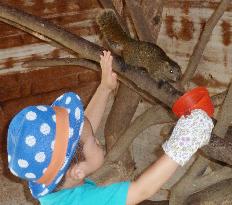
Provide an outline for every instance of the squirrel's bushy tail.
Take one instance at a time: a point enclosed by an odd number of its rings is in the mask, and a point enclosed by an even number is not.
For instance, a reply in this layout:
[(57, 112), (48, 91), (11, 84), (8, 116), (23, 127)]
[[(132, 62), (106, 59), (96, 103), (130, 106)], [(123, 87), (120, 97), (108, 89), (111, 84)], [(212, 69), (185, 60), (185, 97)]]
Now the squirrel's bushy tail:
[(129, 40), (130, 38), (123, 30), (118, 21), (115, 12), (111, 9), (104, 9), (97, 17), (97, 21), (96, 21), (99, 27), (105, 38), (118, 44), (122, 44)]

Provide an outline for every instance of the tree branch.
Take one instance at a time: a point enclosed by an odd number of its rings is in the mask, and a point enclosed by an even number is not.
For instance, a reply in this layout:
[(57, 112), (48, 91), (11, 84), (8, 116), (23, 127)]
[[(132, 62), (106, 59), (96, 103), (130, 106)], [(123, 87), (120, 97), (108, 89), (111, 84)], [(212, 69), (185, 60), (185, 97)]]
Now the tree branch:
[[(25, 13), (17, 9), (5, 6), (0, 2), (0, 17), (13, 21), (25, 27), (35, 31), (57, 42), (65, 47), (69, 48), (75, 52), (78, 53), (84, 58), (98, 62), (100, 61), (100, 55), (104, 49), (101, 47), (88, 41), (69, 32), (64, 29), (38, 17), (33, 16)], [(137, 68), (125, 64), (121, 57), (113, 55), (114, 58), (113, 63), (113, 67), (114, 71), (120, 74), (129, 80), (131, 85), (139, 91), (145, 90), (149, 93), (154, 97), (166, 103), (171, 107), (173, 103), (182, 93), (178, 91), (172, 86), (168, 82), (160, 83), (160, 81), (156, 81), (147, 73), (142, 69)]]
[(99, 170), (92, 176), (95, 181), (103, 176), (107, 175), (106, 173), (110, 171), (107, 167), (110, 166), (119, 159), (121, 155), (125, 152), (136, 137), (145, 129), (152, 125), (157, 124), (172, 122), (173, 120), (171, 116), (163, 107), (159, 105), (156, 105), (151, 108), (147, 110), (133, 121), (128, 129), (121, 136), (112, 148), (105, 158), (105, 162), (102, 168)]
[(125, 0), (127, 6), (132, 18), (136, 31), (140, 40), (143, 41), (154, 42), (154, 40), (151, 34), (151, 32), (149, 28), (149, 26), (145, 18), (141, 8), (136, 1), (129, 0)]
[(232, 99), (232, 83), (230, 83), (228, 90), (228, 92), (225, 99), (218, 116), (217, 119), (217, 129), (214, 130), (214, 134), (215, 134), (223, 139), (232, 121), (232, 105), (231, 107)]
[[(22, 72), (35, 70), (33, 68), (34, 66), (37, 71), (38, 67), (47, 67), (66, 66), (79, 66), (96, 71), (101, 71), (99, 64), (94, 61), (88, 60), (89, 59), (84, 59), (78, 58), (80, 59), (74, 58), (61, 58), (55, 59), (46, 59), (34, 60), (28, 61), (23, 64), (24, 68), (25, 67), (29, 69), (23, 69)], [(152, 104), (156, 104), (157, 101), (156, 98), (155, 98), (149, 94), (142, 91), (137, 91), (136, 86), (129, 81), (124, 77), (120, 75), (118, 75), (118, 80), (120, 81), (132, 90), (137, 93), (145, 99)], [(0, 73), (1, 75), (1, 71), (0, 69)]]
[(171, 193), (169, 203), (169, 205), (183, 205), (186, 199), (193, 193), (194, 183), (195, 180), (197, 175), (201, 173), (205, 170), (209, 163), (209, 160), (199, 155), (198, 157), (190, 168), (187, 172), (181, 179), (180, 181), (171, 188)]
[(63, 47), (54, 41), (53, 41), (45, 36), (38, 33), (32, 30), (21, 25), (16, 23), (13, 21), (7, 20), (9, 19), (0, 18), (0, 22), (1, 21), (12, 26), (17, 28), (28, 33), (37, 38), (48, 43), (53, 46), (59, 48), (63, 48)]
[[(13, 21), (25, 27), (35, 31), (57, 42), (65, 47), (69, 48), (75, 52), (80, 53), (83, 57), (94, 61), (99, 62), (101, 53), (103, 48), (86, 40), (71, 33), (49, 22), (38, 17), (33, 16), (25, 13), (17, 9), (12, 8), (4, 5), (0, 2), (0, 17), (8, 20)], [(177, 98), (179, 98), (182, 93), (178, 91), (172, 86), (169, 83), (165, 82), (156, 81), (150, 77), (148, 73), (141, 71), (141, 69), (130, 66), (125, 64), (123, 60), (118, 56), (114, 55), (113, 69), (122, 76), (127, 79), (131, 86), (139, 92), (150, 96), (159, 100), (168, 106), (171, 107)], [(206, 146), (207, 150), (204, 149), (205, 153), (216, 159), (219, 159), (227, 163), (232, 164), (232, 144), (228, 144), (224, 141), (220, 141), (214, 134), (213, 139), (208, 147)], [(224, 145), (224, 147), (220, 147), (221, 152), (215, 153), (215, 151), (220, 145), (216, 143), (220, 143)], [(227, 153), (226, 159), (223, 153)]]
[(148, 23), (148, 25), (151, 31), (151, 36), (152, 34), (155, 43), (156, 43), (158, 38), (158, 34), (159, 34), (162, 22), (162, 16), (164, 4), (165, 1), (161, 0), (146, 0), (148, 1), (143, 1), (142, 4), (143, 12)]
[(220, 182), (224, 180), (232, 178), (232, 169), (229, 167), (224, 167), (216, 171), (214, 171), (205, 176), (198, 177), (197, 179), (193, 181), (193, 185), (194, 189), (193, 188), (193, 193), (198, 192), (205, 189), (206, 188), (210, 186)]
[(230, 3), (232, 1), (230, 0), (222, 0), (219, 6), (218, 7), (211, 16), (207, 22), (203, 31), (201, 34), (200, 38), (194, 49), (192, 56), (191, 56), (186, 70), (181, 81), (181, 84), (183, 88), (184, 86), (193, 76), (201, 59), (203, 52), (207, 44), (210, 39), (210, 37), (214, 28), (221, 17)]
[(161, 106), (160, 105), (156, 105), (149, 109), (139, 116), (132, 122), (130, 126), (120, 138), (112, 149), (107, 155), (106, 157), (106, 161), (111, 161), (113, 162), (118, 160), (120, 156), (129, 146), (138, 135), (144, 130), (152, 125), (157, 124), (162, 124), (164, 123), (173, 122), (173, 118), (171, 117), (172, 115), (165, 109)]
[(211, 99), (213, 103), (214, 107), (218, 106), (222, 104), (226, 96), (227, 92), (227, 91), (220, 93), (211, 97)]

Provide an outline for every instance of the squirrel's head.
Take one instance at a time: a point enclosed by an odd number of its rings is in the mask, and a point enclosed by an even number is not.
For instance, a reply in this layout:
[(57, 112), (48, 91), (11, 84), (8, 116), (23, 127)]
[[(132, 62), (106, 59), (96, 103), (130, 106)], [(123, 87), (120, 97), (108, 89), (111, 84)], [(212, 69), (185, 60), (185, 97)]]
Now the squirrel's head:
[(162, 65), (163, 71), (168, 80), (175, 81), (175, 82), (179, 80), (180, 80), (180, 79), (182, 75), (181, 69), (179, 65), (177, 63), (170, 59), (167, 60), (169, 61), (163, 61)]

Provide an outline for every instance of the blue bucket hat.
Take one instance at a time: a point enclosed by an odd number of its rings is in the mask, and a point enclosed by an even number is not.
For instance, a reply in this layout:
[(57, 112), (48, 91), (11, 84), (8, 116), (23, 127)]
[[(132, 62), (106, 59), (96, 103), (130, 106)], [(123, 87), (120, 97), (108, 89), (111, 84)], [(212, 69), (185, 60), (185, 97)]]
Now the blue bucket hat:
[[(20, 111), (12, 120), (9, 126), (7, 142), (8, 160), (9, 169), (17, 177), (27, 180), (29, 185), (30, 190), (34, 198), (39, 198), (53, 191), (66, 172), (76, 150), (77, 146), (82, 130), (84, 122), (84, 114), (83, 105), (79, 96), (72, 92), (68, 92), (59, 97), (53, 102), (51, 106), (43, 105), (27, 107)], [(58, 172), (58, 173), (49, 185), (41, 184), (36, 181), (41, 178), (45, 172), (51, 161), (54, 148), (56, 129), (56, 114), (54, 110), (54, 106), (65, 108), (69, 114), (69, 134), (68, 145), (64, 162), (62, 167)]]

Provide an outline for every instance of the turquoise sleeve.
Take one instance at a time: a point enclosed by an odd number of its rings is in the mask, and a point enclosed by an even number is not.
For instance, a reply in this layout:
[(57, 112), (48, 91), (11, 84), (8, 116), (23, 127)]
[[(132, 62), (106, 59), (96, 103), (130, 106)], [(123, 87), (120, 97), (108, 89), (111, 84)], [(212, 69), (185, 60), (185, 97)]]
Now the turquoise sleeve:
[(39, 199), (41, 204), (44, 205), (126, 205), (127, 196), (129, 187), (130, 186), (130, 182), (121, 182), (112, 184), (105, 186), (98, 186), (93, 182), (87, 179), (84, 185), (69, 189), (63, 190), (55, 193), (49, 194)]
[(119, 182), (121, 183), (116, 183), (106, 186), (96, 186), (95, 188), (89, 189), (84, 189), (82, 195), (81, 205), (126, 205), (128, 190), (130, 183), (128, 182)]

